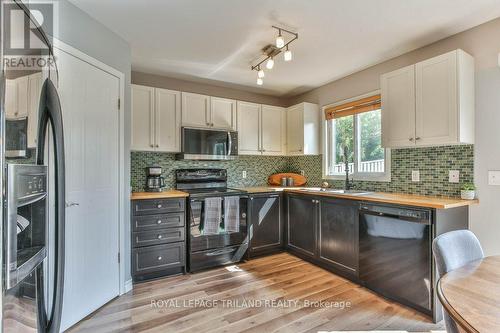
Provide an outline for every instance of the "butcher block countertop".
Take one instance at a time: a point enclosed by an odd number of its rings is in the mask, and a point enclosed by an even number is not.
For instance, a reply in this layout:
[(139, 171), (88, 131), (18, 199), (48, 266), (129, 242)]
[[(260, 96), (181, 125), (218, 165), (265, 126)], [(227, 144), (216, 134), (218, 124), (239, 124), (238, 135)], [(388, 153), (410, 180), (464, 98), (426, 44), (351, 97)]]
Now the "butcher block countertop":
[(131, 195), (131, 200), (136, 200), (157, 199), (181, 198), (189, 197), (188, 193), (176, 190), (171, 189), (169, 190), (165, 190), (161, 192), (133, 192)]
[(334, 193), (321, 191), (320, 188), (296, 187), (287, 188), (285, 187), (267, 187), (258, 187), (240, 188), (251, 194), (264, 193), (268, 193), (285, 191), (293, 193), (307, 194), (354, 200), (402, 205), (440, 209), (448, 209), (476, 204), (480, 201), (476, 200), (465, 200), (456, 198), (428, 196), (405, 194), (396, 193), (374, 192), (359, 193), (355, 194), (349, 193)]

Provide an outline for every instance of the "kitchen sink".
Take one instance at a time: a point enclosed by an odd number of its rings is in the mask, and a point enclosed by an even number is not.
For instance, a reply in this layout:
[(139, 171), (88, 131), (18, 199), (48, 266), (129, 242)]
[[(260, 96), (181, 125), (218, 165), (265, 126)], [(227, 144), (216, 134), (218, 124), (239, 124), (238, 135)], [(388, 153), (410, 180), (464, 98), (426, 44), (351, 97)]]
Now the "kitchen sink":
[(368, 194), (373, 193), (373, 192), (362, 190), (346, 190), (342, 189), (324, 188), (305, 188), (300, 190), (310, 192), (325, 192), (335, 194), (341, 194), (360, 195), (364, 195)]
[(353, 190), (335, 189), (323, 188), (319, 190), (322, 192), (335, 193), (339, 194), (343, 194), (360, 195), (372, 193), (373, 192), (361, 190)]

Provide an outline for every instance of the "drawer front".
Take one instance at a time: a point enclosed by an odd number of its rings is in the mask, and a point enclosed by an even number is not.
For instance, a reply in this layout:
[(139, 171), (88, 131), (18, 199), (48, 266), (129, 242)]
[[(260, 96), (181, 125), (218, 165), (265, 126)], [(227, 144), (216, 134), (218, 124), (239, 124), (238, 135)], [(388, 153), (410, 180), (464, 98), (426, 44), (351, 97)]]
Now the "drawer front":
[(177, 242), (184, 241), (185, 237), (185, 231), (183, 227), (178, 228), (159, 229), (153, 231), (133, 232), (132, 245), (134, 247), (139, 247)]
[(160, 214), (174, 212), (183, 212), (185, 208), (185, 199), (157, 199), (153, 200), (133, 200), (133, 215), (141, 215)]
[(172, 243), (174, 244), (159, 245), (133, 249), (132, 254), (133, 274), (141, 274), (164, 270), (170, 268), (184, 266), (185, 264), (185, 247), (184, 243)]
[(167, 228), (180, 227), (184, 226), (185, 216), (186, 215), (182, 212), (178, 213), (174, 213), (159, 215), (135, 216), (132, 217), (132, 230), (137, 232), (138, 231), (146, 231)]

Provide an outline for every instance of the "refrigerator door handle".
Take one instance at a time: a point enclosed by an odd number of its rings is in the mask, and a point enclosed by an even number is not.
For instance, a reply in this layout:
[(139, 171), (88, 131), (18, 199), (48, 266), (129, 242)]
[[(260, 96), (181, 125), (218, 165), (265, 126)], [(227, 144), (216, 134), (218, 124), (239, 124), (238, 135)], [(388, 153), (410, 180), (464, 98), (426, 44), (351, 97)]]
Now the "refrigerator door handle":
[(55, 220), (54, 231), (55, 235), (54, 260), (54, 276), (52, 300), (52, 310), (49, 314), (45, 308), (44, 291), (43, 270), (39, 268), (39, 274), (37, 274), (37, 294), (43, 297), (37, 297), (39, 313), (38, 319), (39, 327), (43, 332), (54, 333), (59, 333), (60, 328), (63, 302), (64, 270), (65, 242), (64, 238), (65, 232), (65, 165), (64, 143), (63, 122), (60, 101), (56, 88), (50, 79), (46, 79), (42, 86), (40, 98), (39, 111), (37, 159), (37, 164), (41, 165), (45, 165), (44, 157), (46, 137), (49, 123), (50, 125), (54, 146), (55, 200)]

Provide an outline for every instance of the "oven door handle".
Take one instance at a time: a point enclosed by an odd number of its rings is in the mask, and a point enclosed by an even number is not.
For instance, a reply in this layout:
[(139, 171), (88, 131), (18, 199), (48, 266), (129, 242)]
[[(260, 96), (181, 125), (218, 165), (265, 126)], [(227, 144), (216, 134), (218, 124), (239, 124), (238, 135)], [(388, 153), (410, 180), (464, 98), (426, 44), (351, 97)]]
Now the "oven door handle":
[(224, 254), (232, 253), (234, 250), (234, 248), (229, 248), (231, 249), (224, 249), (218, 250), (211, 252), (207, 253), (206, 256), (214, 256)]

